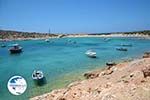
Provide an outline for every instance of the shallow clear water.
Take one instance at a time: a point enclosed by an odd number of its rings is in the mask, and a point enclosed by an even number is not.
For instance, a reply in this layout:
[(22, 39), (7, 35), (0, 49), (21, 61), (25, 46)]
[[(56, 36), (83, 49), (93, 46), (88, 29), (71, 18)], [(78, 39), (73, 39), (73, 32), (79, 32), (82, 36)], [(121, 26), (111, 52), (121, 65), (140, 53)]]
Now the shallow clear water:
[[(127, 38), (112, 38), (108, 41), (104, 41), (104, 38), (62, 38), (60, 39), (51, 39), (49, 43), (48, 43), (43, 40), (39, 40), (19, 41), (7, 42), (7, 45), (9, 45), (16, 42), (20, 44), (23, 48), (23, 53), (15, 55), (10, 55), (8, 51), (8, 47), (2, 48), (0, 48), (0, 77), (1, 75), (0, 84), (0, 99), (3, 100), (26, 100), (30, 97), (48, 92), (52, 90), (53, 89), (60, 88), (65, 86), (71, 82), (76, 80), (78, 79), (82, 79), (82, 72), (84, 72), (104, 66), (106, 62), (111, 61), (117, 61), (117, 62), (131, 58), (134, 58), (139, 57), (146, 51), (150, 51), (150, 40), (145, 39)], [(23, 76), (26, 80), (28, 85), (28, 87), (25, 93), (19, 96), (14, 96), (10, 94), (7, 88), (7, 82), (11, 76), (15, 76), (13, 75), (19, 75)], [(31, 75), (34, 69), (39, 69), (43, 71), (45, 76), (47, 80), (47, 84), (43, 86), (39, 87), (35, 85), (32, 79)], [(97, 53), (97, 57), (96, 59), (88, 58), (85, 54), (85, 53), (88, 49), (92, 49), (96, 51)], [(116, 48), (121, 46), (117, 46), (124, 43), (127, 44), (131, 44), (134, 46), (130, 47), (125, 47), (129, 50), (126, 52), (117, 51)], [(76, 43), (72, 42), (76, 41)]]

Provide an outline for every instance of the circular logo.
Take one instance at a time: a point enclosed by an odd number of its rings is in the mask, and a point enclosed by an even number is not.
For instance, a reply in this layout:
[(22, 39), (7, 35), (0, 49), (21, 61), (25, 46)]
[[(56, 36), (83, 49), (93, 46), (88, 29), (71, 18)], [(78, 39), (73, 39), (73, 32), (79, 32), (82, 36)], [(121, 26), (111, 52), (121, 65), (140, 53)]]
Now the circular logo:
[(27, 84), (25, 80), (22, 76), (14, 76), (10, 78), (8, 82), (7, 87), (11, 94), (12, 93), (14, 95), (20, 95), (25, 92), (26, 88), (27, 88)]

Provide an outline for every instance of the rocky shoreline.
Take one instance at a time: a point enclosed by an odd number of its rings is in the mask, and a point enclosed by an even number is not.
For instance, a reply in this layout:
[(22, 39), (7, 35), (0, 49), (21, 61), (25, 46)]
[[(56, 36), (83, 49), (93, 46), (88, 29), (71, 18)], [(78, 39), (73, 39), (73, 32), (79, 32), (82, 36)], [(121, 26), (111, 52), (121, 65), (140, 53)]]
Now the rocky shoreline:
[(87, 79), (88, 80), (79, 81), (72, 83), (67, 87), (63, 89), (55, 90), (49, 93), (47, 93), (43, 95), (32, 98), (29, 100), (149, 100), (150, 96), (150, 52), (146, 52), (142, 58), (127, 62), (120, 63), (112, 66), (109, 66), (104, 69), (86, 73), (84, 75)]

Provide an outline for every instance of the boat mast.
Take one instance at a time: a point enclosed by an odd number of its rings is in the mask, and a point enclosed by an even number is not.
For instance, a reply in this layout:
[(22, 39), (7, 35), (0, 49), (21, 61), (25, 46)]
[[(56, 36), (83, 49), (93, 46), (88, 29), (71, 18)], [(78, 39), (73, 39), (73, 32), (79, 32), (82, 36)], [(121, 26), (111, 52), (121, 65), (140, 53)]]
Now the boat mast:
[(49, 34), (51, 34), (51, 31), (49, 27)]

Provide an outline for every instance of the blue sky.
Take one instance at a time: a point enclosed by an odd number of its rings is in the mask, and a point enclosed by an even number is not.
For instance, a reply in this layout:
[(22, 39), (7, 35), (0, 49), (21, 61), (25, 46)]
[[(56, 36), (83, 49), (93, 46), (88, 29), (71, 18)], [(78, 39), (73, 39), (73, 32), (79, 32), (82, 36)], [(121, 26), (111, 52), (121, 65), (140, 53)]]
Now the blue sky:
[(51, 32), (56, 33), (85, 33), (106, 32), (127, 31), (146, 30), (150, 29), (150, 0), (0, 0), (0, 29), (6, 29), (23, 31), (48, 32), (49, 28), (51, 29)]

